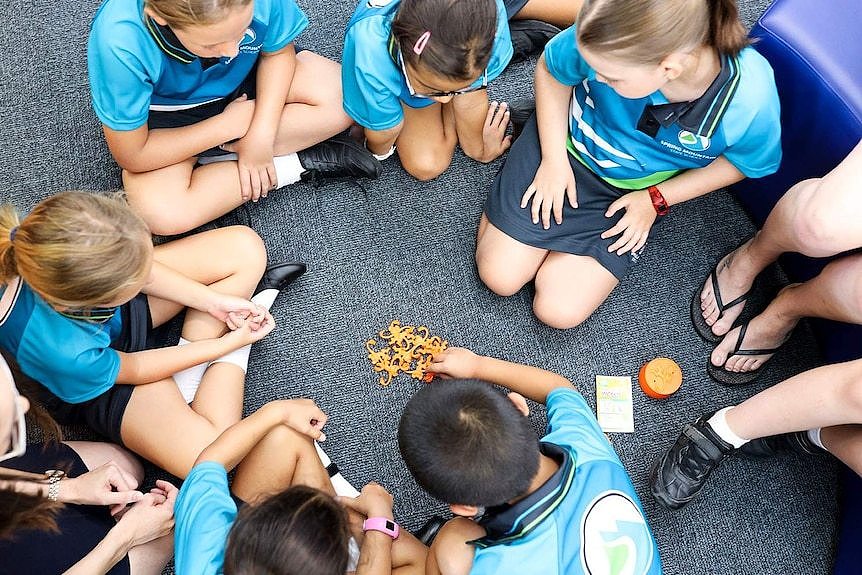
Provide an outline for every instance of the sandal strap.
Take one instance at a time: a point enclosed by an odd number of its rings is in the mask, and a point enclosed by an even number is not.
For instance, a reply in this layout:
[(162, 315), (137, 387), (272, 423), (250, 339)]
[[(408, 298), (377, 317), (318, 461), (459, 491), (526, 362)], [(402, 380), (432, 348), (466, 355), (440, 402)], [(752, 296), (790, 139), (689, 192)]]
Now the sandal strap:
[(710, 275), (713, 291), (713, 296), (716, 302), (719, 312), (718, 320), (721, 318), (726, 310), (746, 301), (750, 296), (753, 290), (753, 286), (747, 291), (731, 301), (725, 304), (722, 299), (720, 289), (717, 278), (718, 272), (718, 266), (710, 273)]
[(741, 325), (739, 334), (733, 351), (731, 355), (747, 356), (768, 355), (776, 353), (784, 342), (780, 343), (778, 347), (767, 349), (741, 349), (742, 344), (750, 322), (746, 322)]

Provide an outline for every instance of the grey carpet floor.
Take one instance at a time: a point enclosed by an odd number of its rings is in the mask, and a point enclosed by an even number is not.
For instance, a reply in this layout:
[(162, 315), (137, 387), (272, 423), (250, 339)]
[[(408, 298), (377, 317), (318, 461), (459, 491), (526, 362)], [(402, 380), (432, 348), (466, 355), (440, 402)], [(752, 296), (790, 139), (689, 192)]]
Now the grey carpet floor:
[[(450, 170), (433, 182), (419, 183), (407, 176), (395, 158), (386, 161), (380, 180), (365, 183), (365, 191), (339, 182), (316, 189), (298, 184), (248, 208), (249, 223), (264, 237), (271, 261), (297, 259), (308, 262), (310, 272), (278, 299), (273, 310), (277, 330), (253, 349), (246, 390), (246, 413), (276, 398), (311, 396), (330, 414), (327, 449), (354, 485), (377, 479), (395, 494), (397, 519), (413, 529), (429, 515), (444, 508), (415, 485), (398, 455), (395, 431), (401, 409), (420, 384), (402, 376), (383, 389), (365, 357), (364, 342), (394, 319), (427, 326), (436, 334), (481, 353), (541, 366), (569, 376), (593, 405), (595, 374), (636, 376), (640, 364), (660, 354), (678, 360), (686, 376), (681, 391), (666, 401), (650, 400), (635, 388), (635, 434), (613, 434), (612, 440), (635, 483), (657, 539), (667, 574), (730, 574), (818, 575), (830, 572), (836, 518), (835, 465), (826, 458), (784, 457), (762, 462), (731, 460), (715, 474), (702, 496), (679, 513), (659, 509), (647, 492), (647, 474), (652, 461), (673, 441), (682, 425), (703, 413), (741, 400), (819, 362), (812, 334), (802, 325), (758, 384), (738, 390), (722, 389), (704, 374), (710, 348), (692, 330), (688, 316), (688, 300), (713, 263), (755, 230), (729, 193), (719, 192), (677, 207), (651, 239), (641, 263), (586, 324), (564, 332), (540, 325), (531, 314), (531, 288), (505, 299), (493, 295), (479, 282), (474, 264), (475, 231), (487, 188), (501, 161), (482, 166), (457, 153)], [(0, 101), (0, 198), (26, 210), (41, 199), (63, 189), (111, 189), (119, 184), (118, 172), (108, 154), (89, 104), (85, 60), (86, 28), (98, 3), (93, 0), (8, 0), (0, 4), (2, 97)], [(298, 42), (338, 60), (342, 35), (354, 3), (300, 1), (313, 23)], [(490, 88), (492, 98), (511, 99), (531, 94), (532, 61), (509, 68)], [(760, 286), (761, 304), (784, 281), (779, 270), (771, 270)], [(768, 0), (743, 1), (741, 11), (749, 25), (764, 11)], [(539, 407), (532, 416), (538, 431), (545, 422)]]

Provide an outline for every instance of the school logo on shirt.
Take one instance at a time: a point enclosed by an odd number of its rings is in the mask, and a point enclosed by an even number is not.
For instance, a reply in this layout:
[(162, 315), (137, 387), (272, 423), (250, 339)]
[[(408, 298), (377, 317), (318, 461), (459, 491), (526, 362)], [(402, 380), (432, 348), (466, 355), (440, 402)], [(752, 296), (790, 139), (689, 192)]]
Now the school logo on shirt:
[(709, 137), (701, 136), (685, 130), (679, 132), (677, 139), (682, 146), (689, 150), (698, 152), (708, 149), (711, 143)]
[(595, 498), (586, 508), (581, 523), (581, 559), (584, 572), (591, 575), (645, 575), (653, 564), (653, 544), (645, 519), (637, 506), (628, 495), (619, 491), (606, 491)]
[(238, 46), (240, 52), (251, 53), (256, 53), (260, 51), (262, 44), (257, 42), (257, 36), (255, 30), (249, 27), (246, 30)]

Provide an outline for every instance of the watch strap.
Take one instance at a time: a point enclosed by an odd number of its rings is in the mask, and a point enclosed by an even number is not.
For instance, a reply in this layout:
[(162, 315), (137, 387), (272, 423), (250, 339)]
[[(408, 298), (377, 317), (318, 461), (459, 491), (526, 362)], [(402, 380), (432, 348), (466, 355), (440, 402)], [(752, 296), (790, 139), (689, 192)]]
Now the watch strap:
[(649, 195), (653, 206), (656, 212), (660, 216), (668, 215), (669, 210), (669, 206), (657, 186), (653, 185), (647, 189)]
[(363, 531), (367, 531), (372, 530), (381, 532), (388, 535), (393, 539), (399, 538), (400, 530), (400, 526), (392, 520), (384, 517), (368, 517), (363, 523)]

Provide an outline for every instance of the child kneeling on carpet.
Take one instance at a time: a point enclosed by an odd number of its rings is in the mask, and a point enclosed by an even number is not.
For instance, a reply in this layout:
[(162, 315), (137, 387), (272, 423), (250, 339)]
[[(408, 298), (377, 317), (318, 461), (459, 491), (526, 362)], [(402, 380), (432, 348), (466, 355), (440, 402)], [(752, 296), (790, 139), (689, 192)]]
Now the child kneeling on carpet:
[[(201, 453), (183, 485), (176, 503), (175, 560), (178, 574), (210, 575), (215, 574), (342, 575), (349, 569), (360, 575), (422, 575), (428, 549), (394, 522), (391, 497), (379, 484), (368, 484), (359, 495), (328, 462), (313, 440), (326, 438), (321, 430), (328, 418), (312, 400), (300, 399), (273, 401), (229, 429)], [(233, 483), (229, 488), (227, 472), (237, 467)]]
[[(619, 572), (660, 575), (661, 569), (659, 554), (633, 486), (619, 458), (598, 425), (590, 407), (567, 379), (546, 370), (477, 355), (462, 348), (451, 348), (436, 356), (429, 370), (456, 381), (444, 381), (424, 387), (407, 403), (399, 427), (399, 448), (415, 480), (433, 496), (449, 504), (451, 511), (460, 516), (445, 525), (432, 544), (428, 562), (428, 574), (567, 574), (610, 572), (612, 559)], [(525, 397), (547, 405), (548, 432), (539, 442), (529, 421)], [(513, 391), (506, 397), (490, 386), (501, 385)]]
[(535, 71), (537, 113), (525, 127), (491, 189), (478, 230), (476, 260), (482, 281), (495, 293), (506, 296), (517, 293), (528, 281), (535, 280), (534, 313), (551, 327), (570, 328), (582, 323), (607, 297), (640, 256), (653, 225), (668, 213), (669, 207), (747, 178), (773, 174), (780, 162), (779, 102), (770, 65), (749, 44), (733, 0), (586, 0), (575, 25), (559, 34), (548, 43)]

